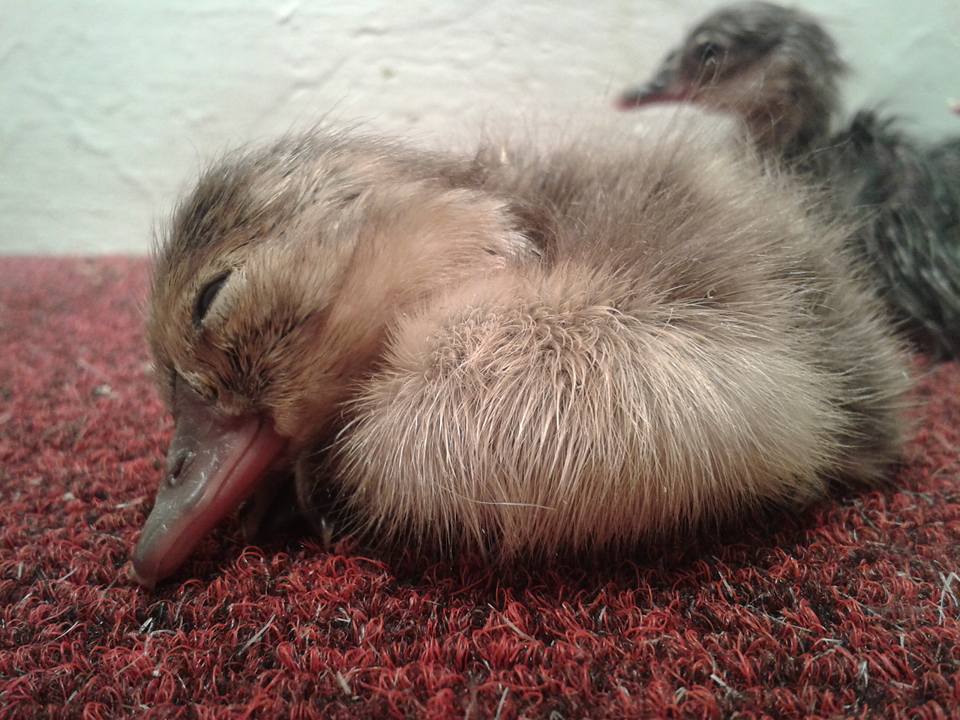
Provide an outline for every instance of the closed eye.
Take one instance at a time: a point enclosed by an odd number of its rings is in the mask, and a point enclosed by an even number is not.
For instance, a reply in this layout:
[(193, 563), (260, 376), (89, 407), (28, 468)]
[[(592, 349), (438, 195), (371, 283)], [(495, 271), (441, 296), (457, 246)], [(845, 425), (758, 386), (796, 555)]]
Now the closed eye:
[(215, 276), (204, 285), (199, 292), (193, 310), (192, 317), (192, 321), (195, 327), (199, 328), (209, 310), (217, 295), (233, 271), (227, 270)]

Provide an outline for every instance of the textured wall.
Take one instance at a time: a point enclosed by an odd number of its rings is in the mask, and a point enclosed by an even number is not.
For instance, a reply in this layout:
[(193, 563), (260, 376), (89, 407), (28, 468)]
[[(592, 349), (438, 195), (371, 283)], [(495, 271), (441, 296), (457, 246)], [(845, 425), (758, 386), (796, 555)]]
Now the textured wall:
[[(232, 145), (307, 125), (325, 114), (412, 136), (429, 143), (461, 142), (484, 122), (536, 125), (547, 118), (610, 114), (609, 98), (627, 82), (644, 76), (691, 21), (718, 3), (695, 0), (598, 0), (591, 2), (439, 2), (435, 0), (337, 2), (182, 0), (160, 2), (5, 0), (0, 55), (0, 252), (142, 252), (148, 247), (152, 220), (162, 216), (203, 159)], [(849, 83), (851, 103), (889, 101), (890, 108), (907, 116), (916, 129), (934, 137), (960, 128), (960, 120), (946, 112), (947, 99), (960, 99), (960, 4), (955, 0), (916, 0), (906, 9), (900, 0), (807, 0), (800, 4), (824, 18), (857, 71)]]

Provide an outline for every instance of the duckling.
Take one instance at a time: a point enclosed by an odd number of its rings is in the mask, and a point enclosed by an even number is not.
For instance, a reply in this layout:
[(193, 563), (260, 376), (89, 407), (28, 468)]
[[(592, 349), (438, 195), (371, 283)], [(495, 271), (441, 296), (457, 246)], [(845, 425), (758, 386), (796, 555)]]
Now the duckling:
[(769, 503), (795, 507), (825, 495), (830, 480), (877, 484), (898, 458), (904, 433), (899, 409), (909, 383), (905, 353), (876, 299), (856, 276), (844, 251), (845, 229), (820, 220), (806, 195), (743, 151), (718, 143), (710, 160), (683, 136), (649, 139), (625, 152), (615, 143), (583, 139), (542, 154), (525, 147), (479, 152), (475, 158), (410, 149), (398, 143), (364, 135), (317, 130), (259, 149), (232, 154), (206, 171), (175, 211), (155, 253), (147, 333), (161, 388), (176, 421), (164, 478), (134, 554), (135, 579), (147, 587), (174, 573), (206, 533), (250, 497), (270, 497), (290, 473), (306, 510), (317, 493), (333, 493), (350, 531), (389, 547), (401, 543), (441, 552), (480, 551), (496, 561), (622, 549), (742, 515)]
[(670, 51), (650, 82), (623, 92), (618, 101), (622, 109), (662, 102), (689, 102), (741, 118), (759, 149), (816, 184), (826, 184), (837, 212), (861, 227), (852, 238), (857, 254), (866, 262), (884, 299), (910, 330), (921, 349), (944, 358), (960, 356), (960, 154), (958, 139), (931, 146), (922, 146), (895, 128), (892, 120), (869, 111), (858, 112), (846, 128), (834, 131), (839, 111), (838, 80), (846, 70), (835, 43), (815, 19), (800, 11), (767, 2), (748, 2), (722, 7), (699, 22), (676, 49)]

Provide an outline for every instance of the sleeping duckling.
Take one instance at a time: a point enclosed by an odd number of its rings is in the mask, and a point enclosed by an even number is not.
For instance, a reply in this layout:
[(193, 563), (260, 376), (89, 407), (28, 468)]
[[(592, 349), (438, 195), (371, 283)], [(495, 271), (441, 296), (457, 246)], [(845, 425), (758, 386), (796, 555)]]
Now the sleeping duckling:
[(731, 114), (742, 119), (755, 143), (767, 156), (783, 161), (805, 178), (826, 186), (837, 211), (861, 227), (851, 238), (852, 246), (870, 269), (885, 301), (906, 325), (921, 348), (940, 357), (960, 357), (960, 139), (925, 147), (898, 130), (893, 122), (870, 111), (859, 111), (844, 129), (833, 130), (839, 111), (838, 80), (846, 69), (833, 40), (815, 19), (802, 12), (767, 2), (743, 2), (722, 7), (701, 20), (666, 57), (650, 83), (624, 91), (618, 102), (623, 109), (663, 102), (690, 102), (704, 108)]
[(766, 503), (796, 506), (822, 496), (830, 480), (877, 483), (899, 455), (903, 432), (899, 408), (908, 383), (905, 356), (870, 292), (857, 280), (843, 251), (844, 229), (818, 221), (807, 198), (740, 150), (717, 148), (711, 159), (680, 135), (624, 151), (615, 143), (575, 143), (543, 155), (522, 148), (467, 157), (422, 152), (364, 136), (315, 131), (257, 150), (233, 154), (208, 170), (177, 209), (155, 256), (148, 335), (162, 388), (176, 421), (165, 478), (134, 555), (135, 577), (147, 587), (175, 572), (204, 534), (252, 495), (270, 496), (283, 474), (292, 472), (305, 506), (316, 491), (333, 491), (353, 530), (374, 541), (487, 552), (491, 558), (540, 557), (624, 547), (740, 515)]

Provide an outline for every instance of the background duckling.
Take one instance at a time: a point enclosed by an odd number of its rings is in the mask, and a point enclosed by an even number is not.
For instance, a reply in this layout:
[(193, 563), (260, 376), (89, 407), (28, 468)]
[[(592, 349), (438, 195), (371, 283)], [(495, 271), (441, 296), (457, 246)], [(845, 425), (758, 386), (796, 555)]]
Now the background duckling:
[(177, 210), (156, 252), (148, 334), (162, 387), (177, 422), (165, 478), (134, 555), (135, 576), (147, 586), (175, 571), (204, 533), (243, 501), (292, 469), (305, 504), (316, 488), (336, 495), (351, 529), (377, 542), (480, 549), (496, 557), (535, 556), (624, 546), (743, 513), (763, 503), (799, 504), (823, 495), (828, 478), (870, 483), (882, 479), (902, 444), (899, 405), (908, 383), (904, 355), (870, 292), (854, 277), (843, 251), (844, 231), (817, 221), (803, 195), (741, 152), (718, 146), (709, 160), (680, 134), (624, 151), (614, 143), (584, 142), (540, 156), (524, 148), (482, 153), (473, 159), (417, 152), (377, 139), (316, 131), (261, 150), (234, 154), (208, 170)]
[(665, 59), (650, 83), (624, 91), (618, 102), (623, 109), (659, 102), (689, 101), (709, 109), (731, 113), (742, 118), (757, 146), (769, 156), (786, 160), (792, 168), (827, 186), (838, 210), (862, 227), (853, 238), (855, 247), (871, 268), (884, 298), (908, 326), (924, 349), (949, 358), (960, 354), (960, 150), (960, 139), (929, 146), (919, 144), (896, 129), (892, 121), (867, 111), (858, 112), (847, 127), (834, 132), (839, 108), (838, 80), (846, 68), (832, 39), (813, 18), (797, 10), (765, 2), (748, 2), (723, 7), (704, 18)]

